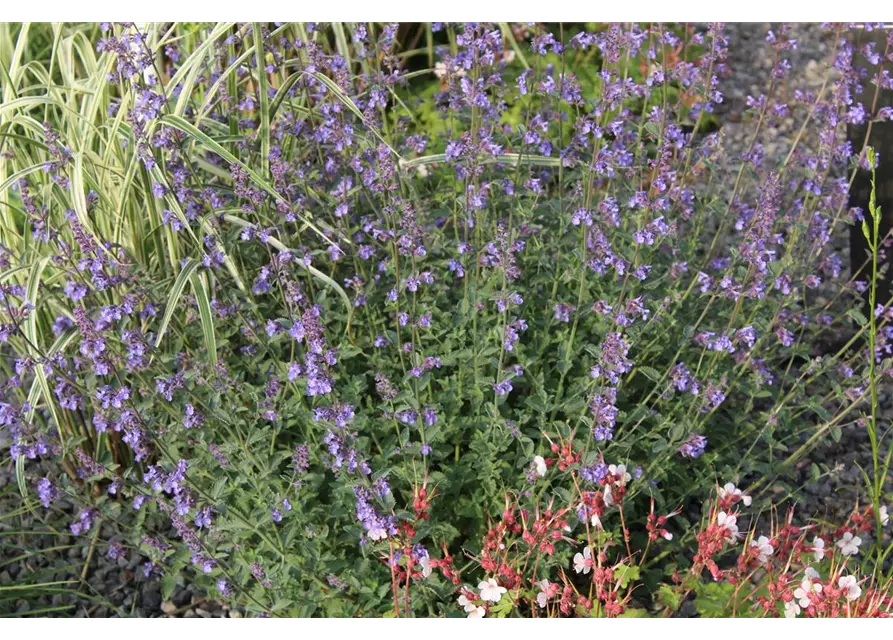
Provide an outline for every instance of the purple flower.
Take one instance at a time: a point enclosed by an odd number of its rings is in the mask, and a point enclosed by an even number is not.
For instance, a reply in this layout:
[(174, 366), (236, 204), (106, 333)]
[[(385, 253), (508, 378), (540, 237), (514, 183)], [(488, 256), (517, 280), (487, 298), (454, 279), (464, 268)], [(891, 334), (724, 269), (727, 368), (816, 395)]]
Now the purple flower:
[(779, 327), (776, 331), (776, 335), (780, 343), (785, 347), (790, 347), (794, 343), (795, 337), (793, 333), (783, 327)]
[(184, 426), (188, 429), (201, 427), (204, 423), (204, 418), (195, 408), (191, 403), (186, 403), (184, 410), (185, 414), (184, 419)]
[(71, 533), (76, 536), (78, 536), (91, 530), (93, 526), (94, 520), (97, 515), (96, 510), (91, 508), (82, 508), (79, 512), (76, 520), (70, 526)]
[(493, 388), (495, 392), (498, 396), (505, 396), (513, 390), (513, 387), (510, 379), (493, 384)]
[(553, 319), (567, 324), (570, 320), (570, 314), (575, 312), (576, 308), (572, 305), (565, 303), (559, 303), (561, 302), (555, 304), (553, 316)]
[(115, 561), (124, 556), (125, 550), (122, 544), (118, 541), (111, 542), (107, 551), (107, 556), (110, 560)]
[(707, 444), (707, 439), (704, 435), (692, 434), (689, 438), (679, 449), (680, 454), (684, 457), (692, 458), (692, 459), (700, 457), (705, 451)]
[(37, 488), (39, 499), (44, 508), (49, 509), (52, 503), (55, 501), (59, 494), (58, 490), (48, 477), (43, 477), (38, 481)]
[(229, 582), (224, 578), (219, 578), (216, 584), (217, 589), (220, 594), (225, 597), (229, 597), (233, 595), (233, 590)]

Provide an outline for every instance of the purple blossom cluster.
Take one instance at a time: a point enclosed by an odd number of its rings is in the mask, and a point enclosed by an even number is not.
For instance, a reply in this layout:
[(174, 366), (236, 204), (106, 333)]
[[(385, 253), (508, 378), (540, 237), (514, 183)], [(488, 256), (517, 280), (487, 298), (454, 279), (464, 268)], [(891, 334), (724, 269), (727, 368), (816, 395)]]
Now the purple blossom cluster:
[[(590, 489), (615, 483), (604, 459), (651, 460), (648, 481), (666, 480), (676, 465), (697, 466), (711, 441), (710, 459), (741, 454), (717, 445), (732, 429), (746, 429), (734, 412), (749, 406), (748, 436), (760, 443), (768, 423), (792, 439), (820, 397), (823, 411), (843, 411), (866, 403), (866, 363), (873, 358), (888, 379), (893, 371), (893, 312), (888, 300), (878, 302), (875, 353), (857, 340), (839, 354), (803, 355), (846, 329), (869, 288), (864, 271), (847, 279), (840, 233), (867, 213), (849, 209), (849, 184), (866, 155), (844, 140), (844, 128), (893, 119), (893, 110), (868, 106), (863, 89), (893, 89), (889, 73), (860, 70), (855, 45), (829, 25), (835, 52), (823, 91), (800, 88), (792, 61), (796, 30), (775, 27), (763, 44), (772, 55), (772, 86), (746, 99), (751, 145), (732, 159), (715, 113), (729, 69), (726, 26), (616, 24), (550, 29), (544, 24), (433, 23), (423, 71), (411, 71), (419, 55), (399, 25), (273, 24), (194, 25), (189, 37), (158, 38), (132, 23), (105, 23), (93, 31), (103, 66), (116, 147), (99, 155), (45, 109), (49, 122), (9, 139), (41, 137), (39, 148), (8, 156), (19, 177), (8, 189), (28, 233), (21, 247), (0, 246), (0, 429), (45, 509), (81, 498), (68, 526), (75, 536), (92, 531), (98, 518), (124, 511), (147, 529), (129, 541), (148, 557), (143, 574), (151, 580), (190, 558), (196, 574), (227, 599), (296, 578), (316, 597), (356, 584), (357, 553), (376, 554), (385, 573), (432, 561), (421, 534), (429, 507), (474, 522), (490, 510), (494, 486), (508, 486), (519, 468), (539, 483), (541, 465), (510, 458), (556, 438), (589, 455), (569, 463), (540, 460), (550, 483), (580, 477)], [(804, 135), (776, 157), (763, 134), (790, 119)], [(362, 551), (342, 534), (344, 513), (360, 523)], [(881, 62), (893, 59), (893, 35), (884, 49), (857, 52)], [(685, 442), (663, 440), (667, 424), (685, 425)], [(36, 468), (59, 457), (70, 477)], [(430, 481), (441, 493), (432, 504), (419, 496)], [(685, 498), (682, 487), (666, 486), (666, 499)], [(96, 105), (71, 103), (65, 110), (83, 114)], [(39, 171), (15, 164), (40, 155)], [(296, 558), (300, 569), (287, 576), (279, 568)], [(201, 65), (188, 48), (201, 40)]]

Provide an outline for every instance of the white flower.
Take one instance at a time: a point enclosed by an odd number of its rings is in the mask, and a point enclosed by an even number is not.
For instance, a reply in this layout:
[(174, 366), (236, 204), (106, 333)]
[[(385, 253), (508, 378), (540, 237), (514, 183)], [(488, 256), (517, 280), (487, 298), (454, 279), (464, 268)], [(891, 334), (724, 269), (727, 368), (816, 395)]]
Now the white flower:
[(488, 580), (480, 582), (478, 586), (481, 598), (486, 601), (490, 601), (495, 603), (499, 602), (502, 596), (507, 590), (498, 584), (495, 578), (489, 578)]
[(885, 504), (879, 508), (879, 518), (882, 526), (887, 526), (889, 523), (889, 517), (888, 508)]
[(596, 528), (602, 531), (603, 527), (602, 522), (597, 514), (593, 514), (591, 517), (591, 525)]
[(758, 550), (758, 561), (762, 564), (766, 564), (771, 556), (774, 554), (774, 547), (770, 544), (769, 539), (765, 536), (761, 536), (756, 540), (751, 542), (751, 547), (756, 547)]
[(732, 483), (726, 483), (719, 491), (719, 495), (721, 499), (732, 498), (738, 498), (745, 506), (749, 506), (752, 504), (752, 500), (751, 496), (745, 494)]
[(799, 605), (794, 600), (785, 603), (785, 618), (794, 618), (799, 615), (801, 610)]
[(862, 541), (860, 537), (856, 536), (849, 532), (845, 532), (840, 540), (837, 541), (836, 545), (844, 556), (852, 556), (858, 554), (860, 544), (861, 546)]
[(604, 493), (604, 497), (603, 497), (606, 507), (610, 507), (613, 506), (614, 502), (612, 494), (611, 486), (610, 484), (605, 487)]
[(486, 616), (486, 611), (483, 606), (474, 606), (468, 613), (467, 618), (482, 618)]
[(809, 578), (812, 579), (816, 579), (820, 578), (820, 575), (817, 570), (816, 570), (811, 567), (806, 567), (805, 571), (805, 575)]
[(737, 542), (739, 531), (736, 523), (737, 521), (737, 517), (720, 510), (717, 515), (717, 524), (727, 530), (727, 534), (726, 537), (727, 541), (733, 544)]
[(537, 594), (537, 603), (540, 608), (545, 608), (547, 604), (548, 600), (548, 596), (547, 592), (551, 584), (546, 578), (538, 583), (540, 587), (541, 591)]
[(423, 578), (427, 578), (432, 574), (432, 569), (430, 563), (430, 559), (428, 556), (424, 556), (419, 560), (419, 564), (422, 569), (422, 574)]
[(663, 530), (661, 534), (664, 539), (670, 542), (673, 538), (673, 534), (666, 530)]
[[(476, 606), (473, 601), (468, 599), (464, 593), (458, 597), (458, 601), (459, 605), (463, 607), (466, 612), (473, 612)], [(470, 592), (472, 588), (468, 585), (466, 585), (465, 590)]]
[(815, 537), (813, 541), (813, 549), (815, 560), (819, 563), (825, 556), (825, 541), (821, 538)]
[(842, 589), (846, 589), (846, 598), (848, 601), (852, 601), (860, 597), (862, 592), (861, 588), (858, 584), (855, 576), (841, 576), (838, 580), (838, 587)]
[(610, 474), (621, 477), (624, 484), (631, 479), (631, 475), (626, 471), (626, 465), (609, 465), (608, 469)]
[(591, 550), (588, 546), (584, 548), (582, 555), (581, 553), (576, 553), (573, 560), (574, 562), (574, 568), (576, 573), (581, 573), (588, 574), (591, 568), (590, 565), (591, 555)]
[(802, 581), (800, 587), (794, 591), (794, 598), (798, 600), (799, 607), (806, 610), (812, 603), (809, 597), (809, 595), (814, 593), (817, 594), (821, 593), (823, 588), (821, 583), (813, 583), (810, 577), (806, 576)]
[(547, 466), (545, 460), (542, 456), (536, 455), (538, 456), (534, 456), (533, 461), (535, 466), (536, 474), (540, 477), (544, 477), (547, 471)]

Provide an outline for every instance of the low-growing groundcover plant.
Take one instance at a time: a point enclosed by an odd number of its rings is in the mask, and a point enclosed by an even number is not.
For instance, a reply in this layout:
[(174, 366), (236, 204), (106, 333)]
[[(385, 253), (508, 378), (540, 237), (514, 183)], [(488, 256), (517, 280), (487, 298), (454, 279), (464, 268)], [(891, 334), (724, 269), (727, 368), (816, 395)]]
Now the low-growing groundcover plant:
[[(890, 380), (893, 331), (889, 301), (875, 299), (889, 238), (879, 236), (879, 210), (849, 209), (848, 190), (855, 173), (888, 160), (845, 141), (846, 125), (891, 119), (891, 109), (876, 107), (893, 47), (858, 51), (879, 66), (873, 76), (856, 67), (847, 25), (832, 24), (834, 55), (820, 92), (787, 91), (795, 40), (785, 25), (765, 36), (775, 61), (771, 85), (748, 98), (749, 146), (732, 156), (714, 119), (728, 49), (723, 25), (264, 23), (4, 24), (0, 33), (0, 339), (4, 465), (13, 465), (26, 508), (111, 558), (139, 553), (143, 580), (160, 580), (165, 598), (184, 580), (257, 616), (567, 616), (674, 615), (691, 596), (702, 616), (887, 616), (892, 606), (884, 483), (890, 464), (878, 389)], [(818, 444), (856, 430), (870, 434), (874, 464), (865, 470), (866, 498), (845, 522), (823, 523), (769, 502), (779, 485), (797, 502), (788, 474)], [(759, 136), (781, 118), (795, 118), (800, 133), (780, 156), (765, 154)], [(861, 224), (872, 249), (852, 274), (838, 251), (850, 224)]]

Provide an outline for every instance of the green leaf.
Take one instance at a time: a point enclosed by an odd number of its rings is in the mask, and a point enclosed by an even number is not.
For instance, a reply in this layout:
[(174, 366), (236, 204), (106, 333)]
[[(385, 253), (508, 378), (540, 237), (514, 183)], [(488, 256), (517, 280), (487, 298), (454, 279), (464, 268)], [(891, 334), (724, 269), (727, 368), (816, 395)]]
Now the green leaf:
[(833, 440), (836, 442), (840, 442), (842, 435), (842, 431), (839, 425), (830, 425), (829, 429)]
[(208, 294), (205, 285), (205, 279), (202, 274), (193, 271), (190, 276), (193, 291), (195, 295), (201, 322), (204, 339), (204, 346), (207, 352), (210, 363), (215, 366), (217, 365), (217, 350), (215, 332), (213, 317)]
[(267, 91), (267, 80), (265, 55), (263, 41), (262, 27), (260, 23), (253, 23), (253, 29), (254, 45), (256, 61), (256, 68), (258, 80), (258, 88), (260, 125), (258, 133), (261, 143), (261, 152), (262, 174), (265, 179), (269, 174), (270, 130), (270, 118), (269, 97)]
[(682, 440), (686, 432), (685, 425), (681, 423), (676, 423), (671, 427), (669, 435), (670, 442), (678, 442)]
[(681, 595), (669, 585), (665, 584), (661, 584), (658, 590), (658, 601), (664, 606), (669, 608), (674, 611), (678, 610), (681, 604)]
[(621, 588), (627, 588), (630, 582), (637, 580), (640, 576), (640, 570), (638, 566), (633, 566), (625, 564), (621, 564), (614, 568), (614, 576)]
[(513, 600), (505, 594), (498, 603), (489, 605), (488, 612), (488, 617), (499, 618), (504, 618), (510, 613), (513, 607)]
[(732, 602), (735, 590), (735, 585), (728, 583), (710, 583), (700, 585), (697, 589), (697, 596), (694, 601), (696, 608), (703, 618), (726, 617), (730, 602)]
[(651, 617), (647, 609), (643, 608), (627, 608), (624, 612), (617, 617), (622, 618), (647, 618)]
[(657, 383), (661, 381), (662, 377), (658, 371), (651, 367), (645, 366), (641, 366), (637, 369), (650, 380)]
[(166, 572), (161, 579), (161, 596), (163, 600), (169, 600), (176, 586), (177, 578), (170, 572)]
[(167, 330), (178, 302), (188, 281), (193, 273), (199, 267), (199, 263), (192, 258), (188, 258), (181, 271), (174, 283), (168, 297), (164, 315), (155, 340), (156, 347), (160, 345), (161, 341)]
[(854, 308), (849, 310), (845, 313), (850, 317), (860, 326), (865, 326), (868, 322), (868, 320), (862, 312)]

